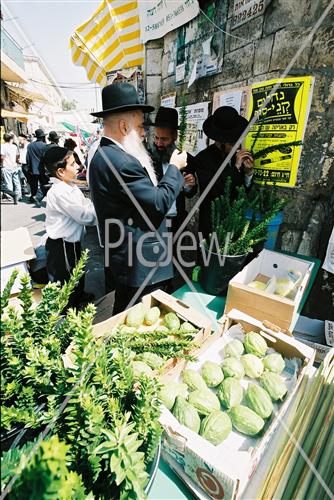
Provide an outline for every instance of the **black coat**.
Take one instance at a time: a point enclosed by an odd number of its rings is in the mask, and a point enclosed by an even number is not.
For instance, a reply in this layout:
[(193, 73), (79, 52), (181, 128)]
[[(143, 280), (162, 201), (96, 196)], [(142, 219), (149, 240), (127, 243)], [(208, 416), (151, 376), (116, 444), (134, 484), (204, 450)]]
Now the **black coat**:
[(26, 161), (29, 173), (36, 175), (43, 175), (44, 173), (43, 167), (41, 170), (41, 160), (44, 154), (47, 147), (46, 143), (40, 140), (36, 140), (36, 141), (29, 143), (27, 148), (27, 152)]
[[(183, 184), (183, 176), (176, 167), (171, 166), (166, 174), (157, 186), (153, 185), (147, 172), (136, 158), (126, 153), (109, 139), (103, 137), (89, 167), (89, 183), (102, 237), (105, 242), (106, 252), (110, 262), (104, 262), (111, 267), (119, 283), (134, 287), (140, 287), (150, 271), (156, 269), (146, 284), (150, 285), (173, 277), (173, 267), (172, 262), (164, 265), (162, 257), (165, 249), (127, 193), (113, 172), (102, 156), (101, 151), (106, 155), (122, 179), (124, 183), (156, 229), (159, 235), (168, 234), (165, 216), (178, 194)], [(109, 226), (109, 231), (105, 233), (105, 223), (109, 218), (114, 220)], [(124, 238), (121, 238), (120, 223), (124, 229)], [(163, 238), (167, 245), (168, 237)], [(114, 248), (110, 248), (110, 244), (114, 244)], [(120, 243), (116, 244), (121, 239)]]
[[(232, 198), (236, 196), (236, 187), (241, 186), (245, 184), (245, 174), (242, 167), (239, 172), (235, 165), (235, 155), (230, 162), (225, 168), (210, 190), (201, 204), (199, 210), (199, 232), (200, 230), (205, 238), (212, 232), (211, 219), (211, 202), (218, 197), (224, 194), (225, 186), (227, 177), (231, 177), (232, 181)], [(195, 158), (196, 162), (195, 166), (201, 194), (209, 183), (222, 163), (224, 159), (220, 150), (214, 144), (209, 146), (204, 150), (197, 154)]]
[[(184, 186), (182, 187), (180, 192), (176, 199), (176, 203), (177, 215), (173, 219), (173, 224), (172, 228), (174, 233), (178, 229), (185, 219), (187, 215), (185, 200), (186, 198), (191, 199), (197, 192), (198, 188), (197, 181), (195, 185), (190, 191), (184, 190)], [(190, 174), (195, 175), (195, 180), (196, 178), (195, 158), (187, 152), (187, 166), (181, 170), (182, 174)], [(158, 160), (154, 161), (154, 167), (159, 181), (164, 177), (162, 163)], [(152, 158), (153, 156), (151, 152)]]

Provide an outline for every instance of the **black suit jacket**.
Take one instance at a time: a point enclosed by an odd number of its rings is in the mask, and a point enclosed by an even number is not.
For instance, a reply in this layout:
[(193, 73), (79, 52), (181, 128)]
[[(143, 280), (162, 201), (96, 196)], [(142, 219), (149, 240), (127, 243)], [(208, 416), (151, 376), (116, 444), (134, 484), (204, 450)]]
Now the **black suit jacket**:
[[(192, 198), (197, 192), (198, 189), (197, 180), (195, 186), (189, 190), (184, 190), (184, 186), (182, 187), (180, 192), (176, 199), (176, 203), (177, 215), (173, 219), (173, 231), (177, 230), (185, 219), (187, 215), (185, 200), (187, 198)], [(196, 171), (195, 164), (196, 162), (194, 157), (187, 152), (187, 166), (183, 169), (181, 171), (182, 174), (190, 174), (194, 175), (196, 180)], [(158, 161), (154, 161), (154, 165), (157, 177), (159, 181), (164, 177), (162, 163)]]
[[(229, 164), (225, 168), (210, 190), (206, 197), (201, 204), (199, 210), (199, 232), (200, 230), (205, 238), (212, 232), (211, 219), (211, 202), (218, 197), (224, 194), (225, 186), (227, 177), (231, 177), (232, 181), (232, 199), (237, 195), (236, 188), (245, 184), (245, 174), (242, 167), (239, 171), (235, 166), (235, 157), (233, 157)], [(213, 177), (223, 161), (222, 153), (214, 143), (204, 150), (197, 154), (195, 166), (199, 184), (200, 194), (202, 193)]]
[[(99, 223), (100, 229), (110, 262), (105, 264), (110, 266), (118, 282), (133, 287), (139, 287), (152, 269), (156, 270), (146, 284), (150, 285), (173, 277), (173, 262), (168, 263), (160, 261), (165, 249), (147, 223), (147, 219), (152, 223), (157, 232), (167, 245), (167, 230), (165, 216), (178, 194), (183, 184), (183, 176), (176, 167), (171, 166), (166, 174), (157, 186), (153, 185), (148, 174), (137, 159), (125, 152), (111, 140), (103, 137), (90, 165), (89, 172), (89, 182), (93, 200)], [(145, 213), (148, 219), (144, 218), (126, 191), (125, 185)], [(115, 176), (111, 167), (102, 156), (102, 152), (109, 160), (120, 177), (122, 182)], [(105, 230), (105, 222), (111, 219), (114, 221), (108, 223), (109, 231)]]

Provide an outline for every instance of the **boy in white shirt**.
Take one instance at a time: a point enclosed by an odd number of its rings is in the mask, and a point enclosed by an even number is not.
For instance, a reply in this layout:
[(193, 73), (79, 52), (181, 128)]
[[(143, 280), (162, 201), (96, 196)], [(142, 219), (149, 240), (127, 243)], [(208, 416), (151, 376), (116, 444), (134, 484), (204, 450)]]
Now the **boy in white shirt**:
[(14, 200), (14, 204), (17, 204), (22, 195), (20, 177), (18, 164), (19, 160), (19, 152), (17, 146), (13, 142), (13, 135), (5, 133), (3, 137), (5, 143), (1, 145), (1, 165), (2, 169), (3, 185), (1, 189), (4, 193), (9, 194)]
[[(74, 184), (78, 167), (75, 162), (73, 152), (59, 146), (55, 146), (46, 151), (44, 161), (52, 186), (47, 194), (46, 209), (46, 230), (48, 237), (46, 244), (47, 269), (49, 280), (53, 282), (59, 281), (63, 283), (69, 279), (71, 272), (79, 260), (81, 253), (81, 240), (85, 232), (85, 225), (95, 225), (97, 222), (94, 207), (91, 201), (84, 196), (78, 187)], [(84, 276), (70, 299), (69, 306), (76, 307), (94, 298), (92, 295), (84, 292)]]

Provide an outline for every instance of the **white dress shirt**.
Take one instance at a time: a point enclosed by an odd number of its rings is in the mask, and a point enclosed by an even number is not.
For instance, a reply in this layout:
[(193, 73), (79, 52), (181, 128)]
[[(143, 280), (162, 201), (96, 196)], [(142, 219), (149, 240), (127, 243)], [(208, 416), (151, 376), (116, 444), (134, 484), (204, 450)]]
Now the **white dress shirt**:
[(7, 168), (12, 170), (17, 169), (17, 163), (16, 159), (19, 153), (16, 145), (12, 143), (3, 143), (5, 144), (1, 144), (1, 154), (3, 157), (3, 167)]
[(52, 239), (56, 239), (61, 238), (68, 242), (79, 242), (85, 232), (85, 225), (93, 226), (97, 224), (96, 216), (93, 204), (90, 199), (86, 198), (75, 184), (69, 184), (56, 178), (51, 178), (52, 186), (47, 194), (46, 211), (46, 231), (48, 236)]

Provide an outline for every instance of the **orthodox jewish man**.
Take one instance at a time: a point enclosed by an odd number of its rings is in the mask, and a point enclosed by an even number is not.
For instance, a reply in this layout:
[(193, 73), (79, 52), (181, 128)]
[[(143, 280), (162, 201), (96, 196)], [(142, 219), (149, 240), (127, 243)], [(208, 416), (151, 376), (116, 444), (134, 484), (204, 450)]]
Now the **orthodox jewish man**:
[[(154, 140), (151, 152), (152, 157), (156, 174), (159, 181), (162, 179), (168, 169), (169, 160), (173, 152), (177, 149), (176, 142), (178, 135), (178, 113), (176, 109), (172, 108), (160, 107), (155, 118), (154, 129)], [(182, 171), (184, 178), (184, 184), (178, 196), (167, 214), (167, 218), (171, 221), (172, 232), (175, 233), (185, 219), (187, 214), (185, 206), (185, 198), (191, 198), (197, 193), (197, 187), (194, 164), (194, 157), (187, 153), (187, 166)]]
[(144, 112), (152, 112), (154, 108), (140, 103), (136, 90), (130, 83), (116, 83), (106, 86), (102, 91), (103, 110), (92, 114), (103, 118), (104, 134), (90, 164), (89, 181), (93, 200), (105, 249), (105, 265), (110, 269), (115, 285), (115, 296), (114, 313), (118, 313), (126, 308), (133, 297), (138, 301), (141, 296), (159, 288), (165, 289), (173, 275), (173, 267), (168, 246), (168, 231), (166, 225), (166, 216), (184, 184), (184, 178), (179, 169), (186, 167), (186, 154), (176, 152), (172, 155), (168, 169), (159, 183), (151, 159), (142, 142), (145, 136)]
[[(206, 135), (215, 142), (199, 153), (196, 157), (196, 171), (199, 183), (200, 193), (202, 193), (213, 177), (247, 126), (249, 122), (243, 117), (233, 108), (229, 106), (222, 106), (215, 111), (211, 116), (207, 118), (203, 124), (203, 130)], [(211, 202), (216, 198), (224, 194), (226, 179), (230, 176), (232, 181), (231, 191), (232, 197), (236, 197), (236, 187), (244, 185), (247, 189), (251, 186), (253, 174), (253, 161), (252, 154), (248, 151), (240, 147), (215, 182), (201, 204), (199, 210), (199, 229), (206, 238), (212, 231), (210, 216), (211, 210)]]

